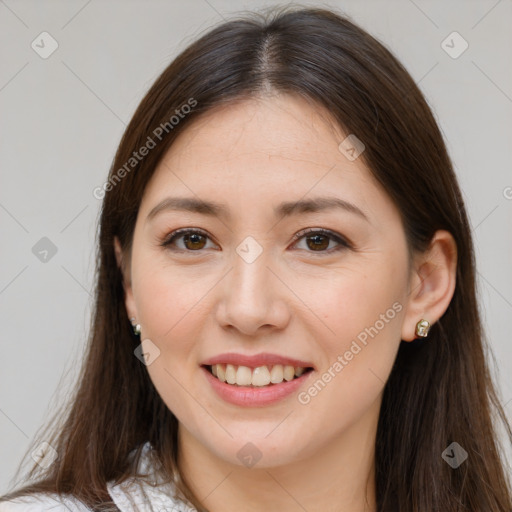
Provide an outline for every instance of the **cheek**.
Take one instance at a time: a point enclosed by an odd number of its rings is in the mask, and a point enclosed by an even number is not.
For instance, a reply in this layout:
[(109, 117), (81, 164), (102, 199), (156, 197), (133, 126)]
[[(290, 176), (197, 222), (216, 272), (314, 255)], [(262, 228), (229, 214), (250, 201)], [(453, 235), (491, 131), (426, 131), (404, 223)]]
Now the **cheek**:
[(195, 278), (186, 269), (182, 269), (155, 262), (148, 258), (139, 262), (138, 272), (134, 272), (133, 289), (138, 313), (145, 337), (152, 337), (161, 341), (177, 337), (177, 332), (182, 331), (185, 325), (190, 324), (191, 317), (197, 314), (202, 299), (211, 285), (207, 280)]
[[(181, 423), (186, 424), (193, 424), (199, 421), (195, 420), (195, 415), (203, 413), (203, 409), (194, 412), (195, 403), (191, 398), (195, 395), (188, 390), (187, 379), (188, 371), (182, 361), (177, 354), (166, 352), (162, 352), (160, 356), (150, 365), (147, 368), (150, 378), (158, 394), (166, 406)], [(207, 418), (203, 418), (206, 423)]]
[(337, 339), (340, 343), (355, 338), (358, 334), (376, 323), (379, 330), (389, 330), (388, 325), (400, 323), (396, 321), (391, 322), (404, 307), (400, 302), (405, 286), (405, 273), (403, 277), (388, 266), (381, 270), (380, 265), (375, 268), (368, 265), (362, 270), (350, 269), (345, 272), (331, 274), (329, 279), (324, 280), (322, 287), (320, 281), (316, 281), (319, 286), (309, 287), (301, 291), (302, 296), (307, 297), (307, 303), (316, 314), (323, 322), (326, 329), (326, 334), (330, 333), (333, 339)]
[(345, 294), (341, 289), (329, 296), (335, 306), (323, 309), (321, 317), (330, 330), (321, 327), (323, 334), (316, 338), (326, 356), (316, 379), (300, 398), (300, 403), (305, 404), (312, 416), (324, 417), (323, 425), (327, 425), (325, 435), (334, 435), (341, 429), (347, 428), (370, 408), (380, 396), (393, 366), (400, 342), (400, 332), (401, 320), (404, 310), (400, 302), (394, 300), (389, 290), (372, 293), (358, 281), (358, 287), (348, 288)]
[(179, 269), (164, 266), (159, 267), (153, 263), (139, 267), (139, 273), (134, 275), (133, 288), (142, 328), (143, 339), (149, 339), (158, 347), (159, 355), (146, 369), (158, 393), (166, 405), (180, 421), (190, 421), (190, 396), (187, 392), (186, 385), (191, 376), (200, 371), (197, 362), (197, 353), (196, 340), (200, 338), (198, 317), (201, 305), (200, 301), (206, 292), (202, 283), (186, 278)]
[[(366, 258), (359, 268), (355, 267), (345, 269), (342, 273), (332, 273), (330, 279), (325, 281), (323, 287), (309, 289), (307, 297), (311, 308), (322, 321), (317, 339), (326, 355), (323, 372), (330, 370), (337, 378), (326, 375), (326, 379), (348, 382), (351, 390), (350, 396), (339, 396), (344, 401), (351, 401), (355, 397), (374, 396), (376, 391), (384, 385), (394, 362), (400, 341), (401, 321), (405, 308), (401, 301), (406, 284), (407, 277), (399, 258), (391, 259), (381, 253), (374, 258)], [(343, 395), (347, 388), (343, 386), (338, 391)]]

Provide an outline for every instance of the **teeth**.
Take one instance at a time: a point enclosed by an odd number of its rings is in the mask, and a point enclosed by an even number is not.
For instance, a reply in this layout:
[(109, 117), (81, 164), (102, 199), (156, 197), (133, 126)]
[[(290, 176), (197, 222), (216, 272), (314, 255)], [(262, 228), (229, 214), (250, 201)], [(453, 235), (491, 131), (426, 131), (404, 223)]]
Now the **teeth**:
[(235, 384), (236, 382), (236, 370), (234, 366), (230, 364), (228, 364), (227, 366), (226, 364), (226, 369), (225, 374), (226, 382), (230, 384)]
[(250, 368), (243, 366), (239, 366), (236, 372), (236, 383), (239, 385), (250, 385), (253, 378), (252, 377)]
[[(253, 370), (252, 375), (252, 386), (265, 386), (270, 384), (270, 372), (266, 366), (260, 366), (262, 367), (257, 367)], [(242, 368), (247, 368), (250, 372), (250, 369), (246, 367), (239, 367)]]
[(226, 381), (225, 370), (223, 366), (219, 364), (220, 365), (212, 365), (217, 368), (216, 369), (217, 377), (220, 381), (224, 382)]
[(284, 366), (284, 372), (283, 370), (284, 378), (285, 380), (290, 381), (294, 378), (294, 373), (295, 375), (294, 368), (293, 366), (286, 365), (288, 366)]
[(305, 368), (301, 367), (294, 367), (290, 365), (273, 365), (270, 371), (268, 366), (261, 366), (254, 369), (243, 365), (237, 366), (230, 364), (225, 365), (221, 364), (216, 364), (211, 366), (212, 374), (217, 377), (220, 381), (241, 386), (251, 386), (262, 387), (271, 384), (278, 384), (284, 381), (290, 381), (304, 373)]
[(273, 383), (279, 383), (283, 381), (283, 366), (281, 365), (274, 365), (270, 373), (270, 381)]

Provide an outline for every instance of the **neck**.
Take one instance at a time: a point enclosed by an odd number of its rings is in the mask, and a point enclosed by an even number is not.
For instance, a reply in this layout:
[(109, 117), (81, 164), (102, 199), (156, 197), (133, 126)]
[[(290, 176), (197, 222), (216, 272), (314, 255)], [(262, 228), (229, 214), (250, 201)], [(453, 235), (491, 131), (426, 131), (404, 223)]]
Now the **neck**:
[(358, 421), (326, 443), (310, 457), (295, 460), (287, 465), (249, 468), (226, 461), (210, 451), (179, 423), (179, 466), (181, 474), (201, 503), (211, 512), (227, 512), (243, 510), (249, 512), (261, 512), (272, 510), (283, 512), (336, 510), (336, 512), (376, 512), (375, 474), (374, 463), (376, 430), (380, 405), (379, 399)]

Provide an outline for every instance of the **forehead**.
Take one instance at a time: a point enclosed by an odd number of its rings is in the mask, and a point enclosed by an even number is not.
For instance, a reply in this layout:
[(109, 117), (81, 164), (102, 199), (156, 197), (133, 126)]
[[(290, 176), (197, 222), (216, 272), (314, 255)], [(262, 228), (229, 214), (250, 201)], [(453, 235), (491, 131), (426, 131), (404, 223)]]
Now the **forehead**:
[(146, 213), (167, 195), (195, 196), (201, 199), (214, 199), (241, 208), (248, 205), (264, 205), (313, 196), (335, 195), (354, 203), (369, 216), (375, 207), (392, 208), (391, 202), (360, 158), (351, 161), (339, 148), (340, 143), (347, 137), (331, 119), (326, 111), (297, 96), (279, 95), (268, 97), (251, 99), (215, 108), (196, 120), (179, 135), (160, 162), (144, 194), (143, 203)]
[(243, 159), (249, 160), (282, 158), (297, 162), (304, 158), (311, 166), (325, 166), (327, 162), (335, 164), (341, 154), (338, 149), (339, 142), (346, 137), (324, 109), (296, 95), (277, 95), (248, 99), (217, 107), (204, 114), (181, 134), (170, 149), (166, 156), (176, 161), (176, 157), (192, 160), (201, 155), (209, 160), (221, 160), (226, 162)]

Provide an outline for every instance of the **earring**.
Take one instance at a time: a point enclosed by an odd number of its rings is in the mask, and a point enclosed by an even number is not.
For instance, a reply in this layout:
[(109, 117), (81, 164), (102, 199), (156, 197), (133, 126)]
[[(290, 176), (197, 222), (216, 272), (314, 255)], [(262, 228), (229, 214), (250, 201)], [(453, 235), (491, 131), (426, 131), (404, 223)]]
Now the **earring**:
[(427, 337), (431, 325), (427, 320), (423, 319), (416, 324), (416, 335), (420, 337)]
[(132, 328), (135, 335), (138, 336), (141, 334), (141, 328), (140, 324), (136, 323), (136, 319), (135, 318), (131, 318)]

